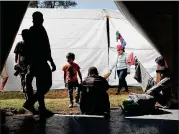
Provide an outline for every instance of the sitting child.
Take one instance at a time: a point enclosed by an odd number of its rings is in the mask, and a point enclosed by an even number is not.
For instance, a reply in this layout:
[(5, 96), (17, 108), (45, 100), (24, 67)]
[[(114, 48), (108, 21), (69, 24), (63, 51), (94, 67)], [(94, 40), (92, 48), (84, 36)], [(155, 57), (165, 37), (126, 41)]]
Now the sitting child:
[(77, 77), (77, 72), (80, 78), (80, 82), (82, 83), (82, 76), (81, 74), (79, 65), (74, 62), (75, 58), (75, 55), (72, 53), (68, 53), (66, 57), (67, 58), (67, 62), (68, 62), (62, 69), (64, 72), (64, 79), (65, 85), (68, 89), (70, 99), (70, 103), (69, 108), (73, 108), (73, 88), (76, 88), (76, 103), (79, 104), (80, 92), (78, 88), (79, 86), (78, 78)]

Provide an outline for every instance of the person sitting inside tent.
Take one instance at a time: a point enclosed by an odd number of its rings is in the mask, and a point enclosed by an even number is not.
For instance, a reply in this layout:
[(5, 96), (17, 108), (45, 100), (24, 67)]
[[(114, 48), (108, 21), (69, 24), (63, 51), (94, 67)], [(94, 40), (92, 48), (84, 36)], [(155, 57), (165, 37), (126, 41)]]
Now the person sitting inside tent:
[(168, 77), (169, 77), (169, 69), (165, 60), (162, 56), (160, 56), (156, 58), (155, 61), (160, 68), (161, 69), (156, 70), (156, 72), (160, 74), (160, 81), (165, 78)]
[(82, 114), (95, 115), (109, 115), (110, 113), (110, 106), (109, 97), (107, 91), (109, 87), (109, 85), (106, 79), (100, 76), (99, 77), (98, 71), (96, 67), (90, 67), (88, 71), (88, 75), (82, 83), (81, 91), (80, 108)]
[(162, 56), (155, 58), (155, 61), (160, 67), (161, 68), (155, 71), (160, 74), (160, 82), (156, 85), (154, 86), (145, 93), (153, 96), (154, 96), (157, 101), (160, 105), (164, 106), (164, 108), (169, 108), (171, 104), (172, 91), (171, 88), (172, 87), (169, 71), (169, 69), (166, 63), (166, 62)]

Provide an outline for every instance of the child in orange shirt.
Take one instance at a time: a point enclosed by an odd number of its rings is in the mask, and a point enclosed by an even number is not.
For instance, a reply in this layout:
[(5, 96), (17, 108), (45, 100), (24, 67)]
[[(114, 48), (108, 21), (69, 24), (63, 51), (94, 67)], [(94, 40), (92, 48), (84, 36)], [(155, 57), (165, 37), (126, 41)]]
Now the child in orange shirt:
[(69, 108), (73, 108), (73, 88), (76, 88), (76, 95), (75, 100), (76, 98), (76, 103), (79, 104), (80, 92), (78, 88), (79, 88), (79, 84), (77, 76), (77, 72), (80, 78), (80, 82), (82, 83), (82, 76), (81, 74), (79, 65), (74, 62), (75, 58), (75, 54), (71, 53), (68, 53), (66, 57), (67, 58), (67, 62), (68, 62), (65, 66), (64, 65), (62, 69), (64, 72), (64, 79), (65, 85), (68, 89), (69, 94), (70, 102)]

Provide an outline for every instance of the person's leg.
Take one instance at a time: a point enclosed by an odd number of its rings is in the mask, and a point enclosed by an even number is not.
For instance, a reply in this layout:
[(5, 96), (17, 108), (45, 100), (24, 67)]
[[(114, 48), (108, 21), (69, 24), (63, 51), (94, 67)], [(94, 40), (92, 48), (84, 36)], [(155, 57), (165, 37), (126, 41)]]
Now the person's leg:
[(0, 92), (4, 91), (4, 88), (7, 82), (8, 78), (8, 77), (5, 67), (4, 67), (1, 73), (2, 81), (0, 88)]
[(25, 74), (23, 73), (20, 74), (21, 82), (21, 88), (23, 91), (24, 94), (25, 92)]
[(69, 82), (67, 85), (69, 97), (70, 101), (69, 108), (72, 108), (73, 106), (73, 83)]
[(125, 86), (125, 91), (128, 92), (128, 88), (127, 83), (125, 77), (126, 79), (127, 73), (127, 69), (124, 69), (123, 72), (123, 77), (122, 75), (123, 81), (123, 83), (122, 81), (124, 88)]
[(34, 77), (34, 75), (32, 71), (31, 69), (30, 71), (30, 67), (27, 71), (27, 75), (26, 73), (25, 77), (24, 84), (25, 82), (24, 93), (26, 100), (26, 101), (23, 105), (24, 108), (30, 111), (34, 114), (38, 114), (39, 113), (35, 110), (34, 106), (35, 102), (34, 98), (33, 93), (32, 81)]
[(119, 83), (117, 93), (115, 94), (120, 94), (120, 92), (122, 88), (122, 81), (123, 83), (122, 78), (122, 71), (121, 70), (117, 70), (117, 74), (119, 79)]
[(27, 82), (25, 89), (25, 93), (27, 97), (27, 100), (32, 103), (32, 106), (37, 100), (33, 98), (33, 92), (32, 81), (34, 76), (32, 75), (28, 75), (27, 78), (26, 82)]
[(79, 104), (80, 94), (80, 88), (78, 83), (77, 81), (75, 88), (76, 86), (76, 95), (75, 100), (76, 98), (75, 102), (78, 104)]
[(39, 108), (40, 118), (45, 118), (50, 116), (54, 114), (53, 113), (47, 110), (45, 104), (45, 95), (49, 90), (52, 85), (52, 73), (49, 66), (44, 66), (46, 67), (42, 67), (44, 68), (40, 70), (38, 68), (35, 73), (36, 78), (36, 82), (37, 90), (34, 96), (35, 100), (36, 98), (39, 104)]
[(27, 73), (25, 77), (25, 94), (27, 97), (27, 101), (33, 105), (34, 105), (34, 103), (38, 100), (34, 100), (33, 91), (32, 83), (34, 76), (33, 70), (30, 68), (30, 65), (27, 70)]

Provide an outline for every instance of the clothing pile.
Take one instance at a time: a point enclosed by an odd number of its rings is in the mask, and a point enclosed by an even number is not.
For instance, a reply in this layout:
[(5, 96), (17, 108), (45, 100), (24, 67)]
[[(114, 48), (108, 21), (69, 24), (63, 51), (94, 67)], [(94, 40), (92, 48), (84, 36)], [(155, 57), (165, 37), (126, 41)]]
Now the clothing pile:
[[(140, 83), (142, 88), (145, 92), (144, 94), (130, 94), (127, 100), (123, 101), (123, 108), (124, 112), (130, 115), (134, 115), (149, 114), (154, 110), (155, 110), (155, 105), (157, 101), (161, 106), (163, 106), (169, 108), (171, 95), (171, 80), (169, 76), (168, 78), (168, 73), (166, 73), (166, 70), (157, 70), (164, 74), (160, 82), (157, 84), (154, 80), (145, 69), (142, 65), (137, 59), (135, 56), (135, 70), (136, 70), (134, 78), (135, 79)], [(164, 67), (164, 63), (161, 57), (156, 59), (156, 63), (160, 62), (161, 67), (163, 65)]]
[(156, 101), (154, 97), (150, 95), (144, 94), (130, 94), (127, 100), (123, 101), (123, 104), (124, 114), (131, 115), (136, 115), (149, 114), (155, 110), (155, 105)]
[(156, 82), (154, 80), (142, 65), (135, 56), (135, 72), (134, 79), (136, 80), (140, 83), (142, 88), (145, 92), (149, 89), (155, 85), (156, 85)]

